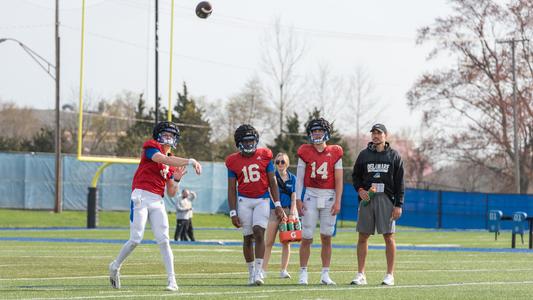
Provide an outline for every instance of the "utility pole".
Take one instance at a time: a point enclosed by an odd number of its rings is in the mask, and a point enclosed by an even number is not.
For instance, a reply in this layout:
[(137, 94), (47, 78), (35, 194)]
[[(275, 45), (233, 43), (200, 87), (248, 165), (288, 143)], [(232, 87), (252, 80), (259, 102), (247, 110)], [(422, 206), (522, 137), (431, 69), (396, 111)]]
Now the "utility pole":
[(159, 119), (159, 93), (158, 84), (159, 78), (158, 74), (159, 58), (158, 47), (159, 43), (158, 30), (159, 25), (158, 23), (159, 15), (158, 8), (158, 4), (159, 0), (155, 0), (155, 124), (157, 124)]
[(516, 193), (521, 194), (520, 183), (521, 179), (520, 178), (519, 152), (518, 137), (518, 124), (517, 117), (518, 111), (516, 95), (516, 74), (515, 51), (517, 42), (525, 42), (525, 39), (516, 39), (512, 38), (514, 39), (498, 40), (497, 43), (506, 44), (510, 44), (511, 48), (512, 64), (512, 76), (513, 86), (512, 97), (513, 119), (514, 151), (515, 179), (516, 189)]
[(62, 210), (62, 183), (61, 144), (60, 110), (60, 48), (59, 25), (59, 0), (55, 0), (55, 203), (54, 212), (59, 214)]

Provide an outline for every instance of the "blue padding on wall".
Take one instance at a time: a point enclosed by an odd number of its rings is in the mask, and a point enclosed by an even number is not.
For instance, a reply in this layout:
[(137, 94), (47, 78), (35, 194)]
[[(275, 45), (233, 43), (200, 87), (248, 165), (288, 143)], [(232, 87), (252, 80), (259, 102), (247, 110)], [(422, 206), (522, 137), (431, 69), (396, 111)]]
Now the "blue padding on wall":
[[(510, 216), (517, 211), (522, 211), (533, 217), (533, 195), (491, 194), (456, 192), (443, 192), (426, 190), (406, 189), (402, 216), (397, 223), (399, 225), (432, 228), (487, 229), (488, 224), (488, 210), (502, 210), (505, 215)], [(33, 209), (43, 209), (50, 210), (54, 208), (55, 190), (55, 154), (7, 153), (0, 153), (0, 208)], [(197, 177), (191, 167), (180, 183), (180, 189), (187, 188), (197, 192), (198, 198), (193, 204), (194, 212), (213, 213), (228, 211), (227, 198), (227, 170), (223, 162), (203, 162), (203, 174)], [(64, 210), (86, 210), (88, 191), (92, 178), (101, 163), (81, 162), (71, 155), (63, 155), (62, 160), (62, 197)], [(98, 182), (98, 207), (102, 210), (129, 210), (132, 177), (138, 165), (131, 164), (113, 164), (104, 170)], [(358, 204), (356, 192), (351, 184), (345, 184), (338, 220), (357, 220)], [(167, 211), (175, 212), (174, 199), (165, 198)], [(511, 229), (512, 222), (503, 221), (501, 229)]]

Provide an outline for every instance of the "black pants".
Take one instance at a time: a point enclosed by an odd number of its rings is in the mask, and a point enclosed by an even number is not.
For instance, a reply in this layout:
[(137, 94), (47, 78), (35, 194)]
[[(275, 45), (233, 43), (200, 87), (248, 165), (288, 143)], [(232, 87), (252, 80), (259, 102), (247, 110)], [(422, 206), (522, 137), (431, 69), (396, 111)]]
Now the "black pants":
[(192, 219), (178, 219), (177, 222), (174, 238), (175, 241), (195, 241), (193, 230), (192, 221)]

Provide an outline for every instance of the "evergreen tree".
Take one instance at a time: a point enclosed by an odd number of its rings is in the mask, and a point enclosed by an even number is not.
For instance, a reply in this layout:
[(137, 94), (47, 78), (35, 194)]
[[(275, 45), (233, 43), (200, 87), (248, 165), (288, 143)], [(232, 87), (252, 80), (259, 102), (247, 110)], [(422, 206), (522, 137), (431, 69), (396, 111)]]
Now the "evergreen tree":
[(197, 106), (196, 102), (189, 95), (186, 83), (183, 83), (183, 88), (182, 93), (178, 93), (178, 101), (174, 108), (173, 121), (177, 123), (181, 134), (180, 141), (176, 150), (176, 155), (183, 157), (193, 157), (199, 160), (209, 161), (213, 160), (213, 152), (211, 140), (211, 127), (209, 121), (204, 118), (205, 111)]
[(275, 138), (273, 145), (267, 145), (272, 150), (274, 155), (280, 152), (285, 152), (289, 157), (290, 161), (292, 165), (296, 165), (297, 161), (297, 150), (300, 145), (306, 142), (304, 134), (300, 132), (300, 123), (298, 119), (298, 116), (295, 112), (292, 116), (288, 116), (285, 123), (286, 129)]
[(153, 112), (145, 113), (146, 108), (144, 99), (142, 94), (141, 93), (139, 99), (135, 113), (135, 122), (126, 132), (126, 134), (118, 139), (115, 152), (117, 156), (136, 157), (140, 157), (143, 143), (152, 136), (152, 130), (154, 125), (150, 114)]

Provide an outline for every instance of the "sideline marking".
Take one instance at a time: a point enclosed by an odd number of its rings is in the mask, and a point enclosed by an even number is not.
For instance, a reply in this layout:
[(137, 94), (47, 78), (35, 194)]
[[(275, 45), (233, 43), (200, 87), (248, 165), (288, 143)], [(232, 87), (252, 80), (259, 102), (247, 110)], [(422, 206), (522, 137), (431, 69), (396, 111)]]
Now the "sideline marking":
[[(410, 246), (397, 245), (397, 250), (424, 251), (437, 251), (460, 252), (475, 252), (498, 253), (533, 253), (533, 249), (519, 248), (520, 249), (502, 248), (477, 248), (455, 247), (444, 247), (434, 246), (430, 247)], [(0, 237), (0, 241), (42, 242), (78, 243), (96, 243), (119, 244), (123, 244), (128, 240), (106, 239), (94, 239), (72, 238), (50, 238), (28, 237)], [(206, 246), (242, 246), (242, 242), (222, 241), (202, 241), (190, 242), (178, 241), (180, 242), (171, 241), (171, 244), (175, 245)], [(356, 249), (356, 245), (345, 245), (333, 244), (332, 247), (336, 249)], [(373, 245), (369, 245), (369, 250), (384, 250), (385, 246)], [(143, 240), (141, 244), (156, 244), (156, 242), (152, 240)], [(320, 248), (322, 245), (316, 243), (311, 245), (312, 248)], [(299, 248), (299, 244), (294, 244), (293, 248)], [(281, 248), (281, 244), (277, 243), (274, 245)]]

